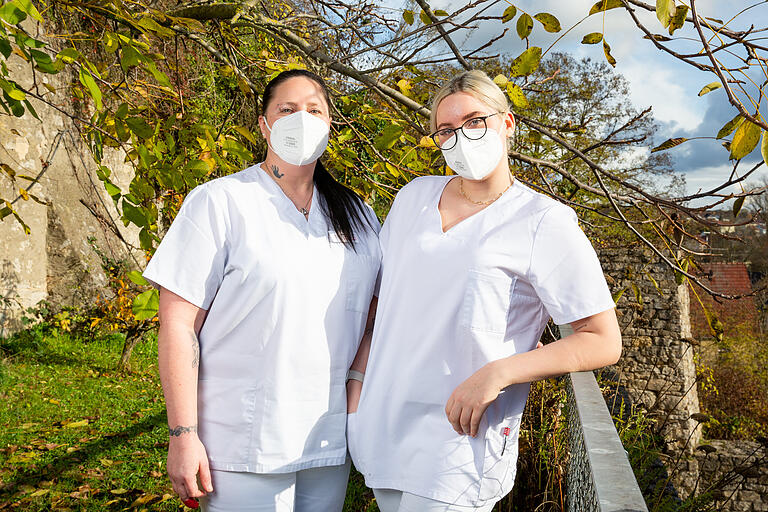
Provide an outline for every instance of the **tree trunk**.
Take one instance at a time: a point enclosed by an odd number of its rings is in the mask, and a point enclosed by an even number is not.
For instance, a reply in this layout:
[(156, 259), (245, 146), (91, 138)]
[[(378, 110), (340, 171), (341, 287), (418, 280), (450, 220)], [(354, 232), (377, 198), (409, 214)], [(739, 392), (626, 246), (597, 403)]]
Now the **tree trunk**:
[(137, 343), (142, 339), (141, 333), (128, 332), (126, 336), (120, 359), (117, 366), (117, 370), (126, 373), (131, 373), (130, 360), (132, 351)]

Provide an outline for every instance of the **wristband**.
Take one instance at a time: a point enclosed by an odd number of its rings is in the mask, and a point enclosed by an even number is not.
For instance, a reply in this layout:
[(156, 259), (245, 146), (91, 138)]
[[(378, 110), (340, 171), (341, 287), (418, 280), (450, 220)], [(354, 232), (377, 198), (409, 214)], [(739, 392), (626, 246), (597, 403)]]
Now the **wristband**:
[(350, 369), (347, 373), (347, 382), (350, 380), (355, 380), (361, 382), (359, 383), (363, 383), (365, 373)]

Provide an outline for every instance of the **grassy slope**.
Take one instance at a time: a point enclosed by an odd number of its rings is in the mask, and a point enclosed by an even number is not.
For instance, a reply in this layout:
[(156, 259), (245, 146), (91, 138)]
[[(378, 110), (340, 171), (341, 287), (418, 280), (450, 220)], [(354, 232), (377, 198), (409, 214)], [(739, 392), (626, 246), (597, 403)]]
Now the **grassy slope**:
[[(120, 375), (113, 371), (122, 347), (122, 337), (93, 340), (86, 340), (38, 327), (7, 340), (0, 340), (0, 399), (3, 405), (0, 409), (0, 509), (33, 511), (54, 510), (178, 510), (181, 504), (174, 497), (164, 469), (167, 440), (166, 420), (156, 362), (156, 343), (142, 343), (134, 350), (132, 375)], [(359, 475), (352, 475), (345, 512), (377, 510)]]

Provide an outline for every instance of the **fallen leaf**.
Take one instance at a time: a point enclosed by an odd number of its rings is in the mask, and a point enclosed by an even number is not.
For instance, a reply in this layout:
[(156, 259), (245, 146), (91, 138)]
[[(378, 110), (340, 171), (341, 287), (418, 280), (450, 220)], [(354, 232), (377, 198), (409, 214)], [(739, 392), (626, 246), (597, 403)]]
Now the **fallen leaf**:
[(65, 429), (66, 428), (78, 428), (83, 427), (88, 425), (88, 419), (84, 419), (82, 420), (68, 423), (64, 424)]

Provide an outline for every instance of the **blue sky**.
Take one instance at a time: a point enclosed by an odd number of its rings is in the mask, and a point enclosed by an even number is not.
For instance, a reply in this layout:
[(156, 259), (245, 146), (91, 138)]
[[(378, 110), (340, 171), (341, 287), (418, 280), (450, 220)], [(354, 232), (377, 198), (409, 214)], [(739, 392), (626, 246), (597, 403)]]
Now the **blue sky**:
[[(604, 59), (601, 45), (584, 45), (580, 43), (584, 34), (603, 31), (617, 61), (616, 70), (630, 82), (632, 101), (638, 109), (653, 106), (653, 116), (662, 124), (657, 143), (672, 137), (714, 136), (720, 128), (737, 113), (729, 104), (725, 93), (721, 88), (701, 97), (696, 95), (703, 86), (716, 80), (715, 76), (698, 70), (657, 49), (650, 41), (646, 40), (623, 9), (616, 9), (604, 13), (591, 16), (558, 42), (554, 49), (570, 53), (579, 58), (589, 56), (596, 60)], [(721, 145), (722, 141), (698, 140), (688, 142), (670, 151), (677, 171), (685, 174), (689, 192), (722, 183), (731, 172), (732, 166), (728, 161), (728, 153)], [(557, 16), (565, 31), (586, 15), (596, 0), (522, 0), (511, 3), (531, 15), (547, 11)], [(696, 5), (700, 15), (727, 20), (746, 7), (759, 2), (749, 1), (697, 0)], [(486, 21), (471, 33), (455, 37), (462, 48), (471, 49), (500, 32), (500, 22)], [(768, 25), (768, 1), (749, 10), (734, 18), (732, 28), (747, 29), (752, 22), (762, 27)], [(515, 21), (505, 24), (511, 31), (491, 49), (491, 53), (501, 52), (516, 56), (526, 48), (515, 32)], [(561, 34), (548, 34), (536, 21), (530, 44), (546, 48)], [(695, 29), (687, 25), (675, 33), (677, 49), (688, 51), (695, 48), (683, 38), (696, 36)], [(653, 14), (637, 8), (638, 17), (655, 33), (667, 33)], [(432, 0), (431, 8), (449, 10), (465, 3), (454, 0)], [(759, 148), (741, 162), (740, 170), (746, 170), (761, 158)], [(764, 164), (751, 183), (768, 176), (768, 170)], [(501, 12), (510, 2), (500, 2), (493, 12)], [(767, 112), (765, 100), (761, 106)], [(653, 0), (645, 2), (655, 4)]]

